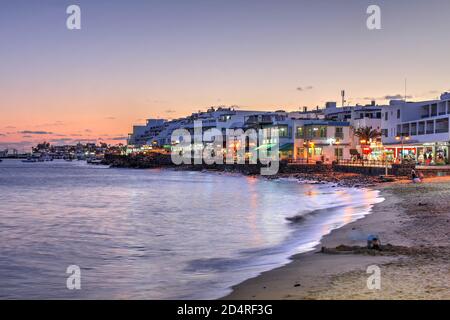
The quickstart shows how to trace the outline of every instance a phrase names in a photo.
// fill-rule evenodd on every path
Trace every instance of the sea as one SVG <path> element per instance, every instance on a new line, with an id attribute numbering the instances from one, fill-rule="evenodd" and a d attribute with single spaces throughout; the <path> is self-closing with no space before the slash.
<path id="1" fill-rule="evenodd" d="M 373 205 L 383 200 L 376 190 L 348 188 L 327 184 L 311 184 L 292 179 L 271 180 L 235 174 L 181 171 L 162 169 L 142 170 L 113 168 L 89 165 L 82 161 L 69 162 L 60 160 L 50 162 L 24 163 L 19 160 L 4 160 L 0 165 L 0 299 L 217 299 L 231 292 L 231 287 L 245 280 L 288 263 L 292 255 L 313 250 L 320 242 L 321 238 L 332 231 L 369 214 Z"/>

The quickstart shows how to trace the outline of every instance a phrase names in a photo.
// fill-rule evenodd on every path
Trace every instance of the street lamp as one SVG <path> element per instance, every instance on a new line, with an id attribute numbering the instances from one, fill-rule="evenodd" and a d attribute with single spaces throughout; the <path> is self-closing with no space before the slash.
<path id="1" fill-rule="evenodd" d="M 410 139 L 411 138 L 407 135 L 403 135 L 403 134 L 401 135 L 397 135 L 396 138 L 397 141 L 401 141 L 401 160 L 403 163 L 403 158 L 404 158 L 403 154 L 404 148 L 404 141 L 409 141 Z"/>

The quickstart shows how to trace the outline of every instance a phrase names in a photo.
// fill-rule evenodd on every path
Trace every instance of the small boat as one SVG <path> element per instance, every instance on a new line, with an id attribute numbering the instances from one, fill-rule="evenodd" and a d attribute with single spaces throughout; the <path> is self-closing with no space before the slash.
<path id="1" fill-rule="evenodd" d="M 88 164 L 97 165 L 101 165 L 103 162 L 103 160 L 99 159 L 88 159 L 87 162 Z"/>
<path id="2" fill-rule="evenodd" d="M 23 163 L 36 163 L 37 161 L 37 159 L 33 158 L 27 158 L 26 160 L 22 160 Z"/>

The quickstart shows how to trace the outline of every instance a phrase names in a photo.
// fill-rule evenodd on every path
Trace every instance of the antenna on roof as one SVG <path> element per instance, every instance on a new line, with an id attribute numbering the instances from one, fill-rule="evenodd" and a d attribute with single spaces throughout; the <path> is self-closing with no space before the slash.
<path id="1" fill-rule="evenodd" d="M 345 107 L 345 90 L 341 90 L 342 103 L 342 107 Z"/>

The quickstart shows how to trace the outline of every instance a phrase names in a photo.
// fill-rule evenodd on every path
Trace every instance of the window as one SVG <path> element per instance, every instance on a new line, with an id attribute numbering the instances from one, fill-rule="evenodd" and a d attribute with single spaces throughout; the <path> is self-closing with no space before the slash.
<path id="1" fill-rule="evenodd" d="M 433 134 L 434 132 L 434 122 L 432 119 L 431 121 L 427 121 L 426 124 L 426 134 Z"/>
<path id="2" fill-rule="evenodd" d="M 335 130 L 335 138 L 343 139 L 344 137 L 343 128 L 341 127 L 336 127 Z"/>
<path id="3" fill-rule="evenodd" d="M 425 134 L 425 123 L 426 122 L 423 121 L 419 122 L 418 129 L 418 135 L 422 135 Z"/>
<path id="4" fill-rule="evenodd" d="M 343 155 L 343 148 L 335 148 L 335 155 L 336 159 L 342 159 Z"/>
<path id="5" fill-rule="evenodd" d="M 305 148 L 301 147 L 297 148 L 297 155 L 298 157 L 303 158 L 305 155 Z"/>
<path id="6" fill-rule="evenodd" d="M 437 116 L 437 104 L 432 104 L 431 107 L 431 116 Z"/>
<path id="7" fill-rule="evenodd" d="M 417 135 L 417 123 L 411 123 L 411 136 L 413 136 Z"/>
<path id="8" fill-rule="evenodd" d="M 304 128 L 302 127 L 297 127 L 296 138 L 303 138 L 304 136 Z"/>
<path id="9" fill-rule="evenodd" d="M 397 132 L 396 130 L 397 134 L 397 135 L 401 135 L 402 134 L 401 125 L 397 125 L 397 130 L 396 128 Z"/>
<path id="10" fill-rule="evenodd" d="M 381 135 L 384 137 L 388 137 L 388 129 L 381 129 Z"/>
<path id="11" fill-rule="evenodd" d="M 279 128 L 278 126 L 278 131 L 279 137 L 286 137 L 290 136 L 288 134 L 288 127 L 286 126 L 280 126 Z"/>
<path id="12" fill-rule="evenodd" d="M 440 104 L 439 102 L 438 110 L 439 115 L 445 115 L 446 113 L 446 102 L 441 102 Z"/>
<path id="13" fill-rule="evenodd" d="M 313 139 L 314 138 L 326 138 L 327 136 L 327 127 L 325 126 L 320 126 L 316 127 L 308 127 L 304 130 L 306 130 L 306 137 L 309 138 Z"/>
<path id="14" fill-rule="evenodd" d="M 316 148 L 308 148 L 308 150 L 309 156 L 318 156 L 322 155 L 322 148 L 320 147 Z"/>
<path id="15" fill-rule="evenodd" d="M 397 109 L 397 119 L 400 119 L 401 112 L 400 109 Z"/>
<path id="16" fill-rule="evenodd" d="M 321 127 L 320 128 L 320 137 L 322 138 L 326 138 L 327 136 L 327 128 L 323 126 Z"/>
<path id="17" fill-rule="evenodd" d="M 445 133 L 449 132 L 449 119 L 447 118 L 443 118 L 445 119 L 440 119 L 436 120 L 436 133 Z"/>
<path id="18" fill-rule="evenodd" d="M 402 127 L 402 135 L 409 135 L 410 133 L 409 123 L 405 124 L 403 124 Z"/>
<path id="19" fill-rule="evenodd" d="M 388 121 L 388 112 L 385 112 L 385 121 Z"/>
<path id="20" fill-rule="evenodd" d="M 381 119 L 381 112 L 377 112 L 376 114 L 376 118 Z"/>

